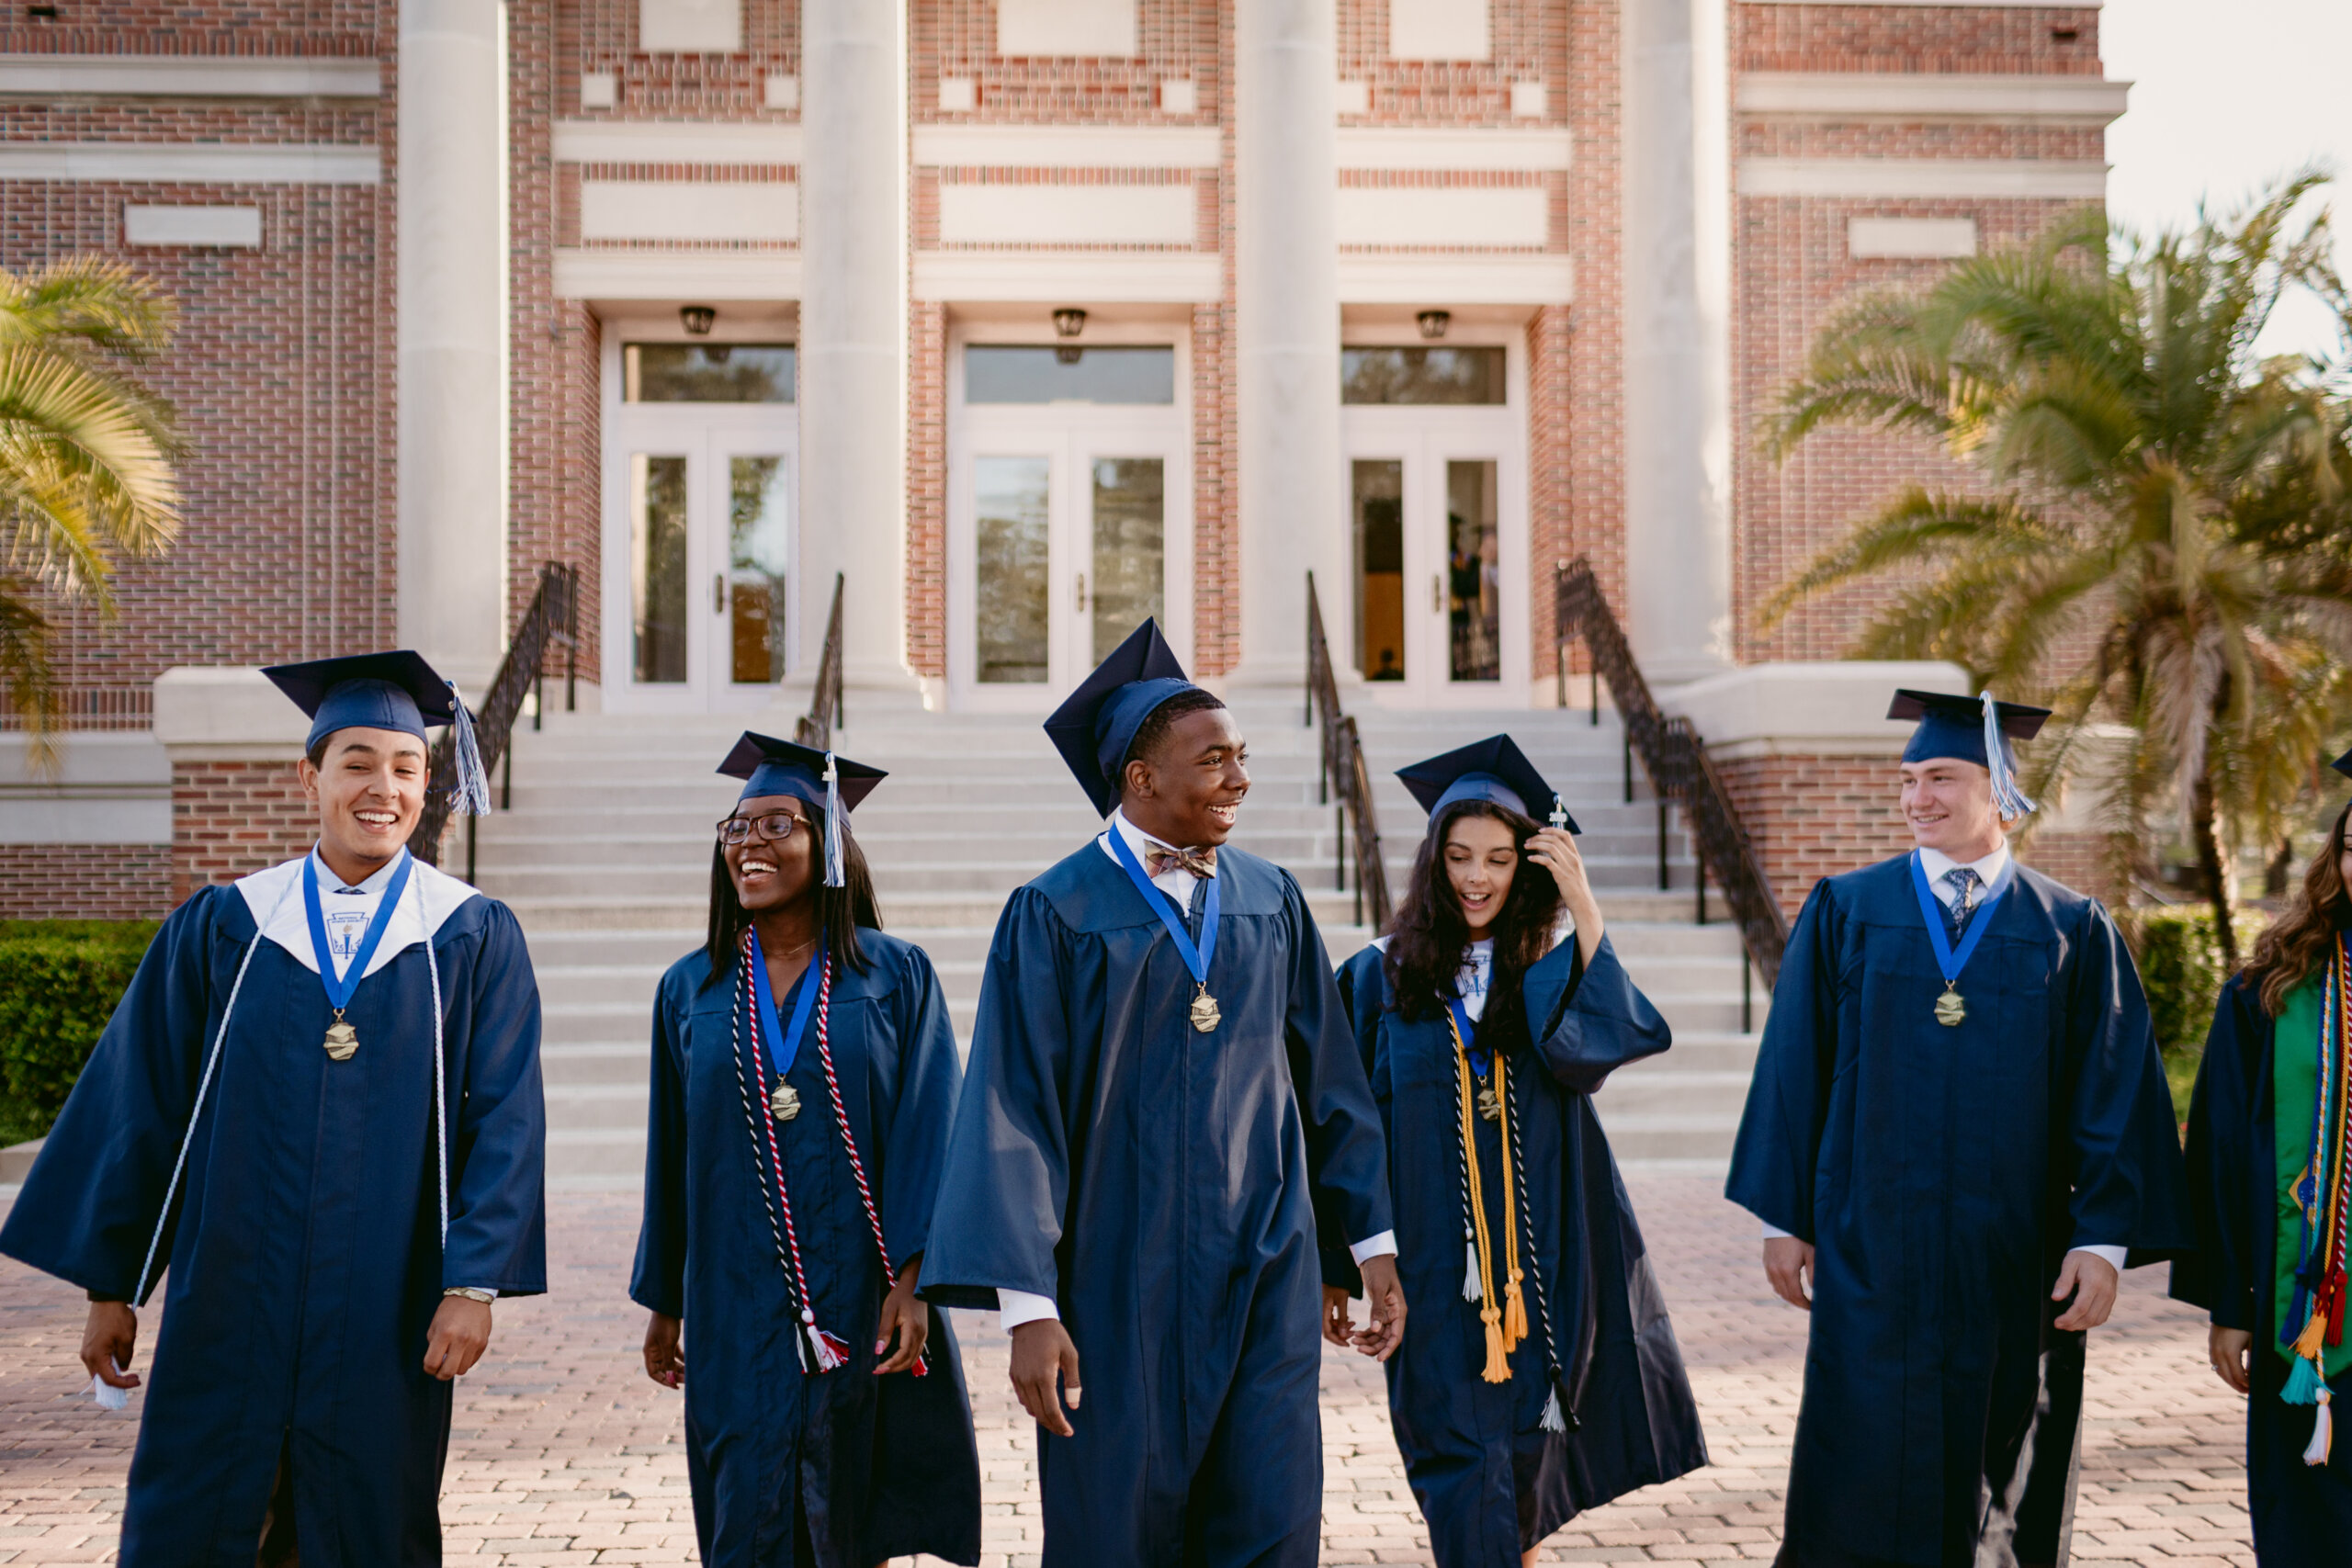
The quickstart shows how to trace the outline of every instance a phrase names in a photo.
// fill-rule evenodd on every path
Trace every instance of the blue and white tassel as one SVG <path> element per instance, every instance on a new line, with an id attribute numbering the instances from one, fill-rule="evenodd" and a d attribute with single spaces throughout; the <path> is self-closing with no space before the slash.
<path id="1" fill-rule="evenodd" d="M 456 792 L 452 808 L 455 813 L 477 817 L 488 816 L 492 810 L 490 785 L 469 711 L 458 693 L 456 682 L 450 682 L 450 688 L 454 713 L 453 725 L 456 770 Z"/>
<path id="2" fill-rule="evenodd" d="M 843 841 L 843 810 L 840 788 L 838 764 L 833 753 L 828 750 L 823 776 L 826 791 L 825 886 L 842 887 L 846 886 L 845 855 Z"/>
<path id="3" fill-rule="evenodd" d="M 1985 750 L 1995 803 L 2004 822 L 2038 810 L 2037 803 L 2024 794 L 2018 783 L 2010 752 L 2002 733 L 1996 702 L 1989 692 L 1982 694 Z"/>

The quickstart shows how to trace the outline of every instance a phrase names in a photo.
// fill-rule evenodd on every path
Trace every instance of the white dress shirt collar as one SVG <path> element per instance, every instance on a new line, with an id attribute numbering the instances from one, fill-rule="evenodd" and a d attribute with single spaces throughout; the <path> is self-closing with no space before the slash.
<path id="1" fill-rule="evenodd" d="M 1980 880 L 1979 896 L 1989 891 L 2009 869 L 2013 855 L 2005 839 L 1992 853 L 1973 862 L 1962 863 L 1938 850 L 1925 846 L 1919 847 L 1921 863 L 1931 890 L 1940 902 L 1950 908 L 1957 896 L 1956 889 L 1945 879 L 1948 872 L 1964 865 L 1976 873 Z"/>
<path id="2" fill-rule="evenodd" d="M 1118 832 L 1139 865 L 1148 868 L 1148 852 L 1154 849 L 1173 851 L 1177 848 L 1144 832 L 1125 817 L 1122 808 L 1113 813 L 1108 829 L 1099 840 L 1105 854 L 1116 861 L 1118 857 L 1109 841 L 1109 832 Z M 1195 885 L 1201 879 L 1180 864 L 1172 864 L 1152 880 L 1153 886 L 1167 894 L 1182 908 L 1189 908 Z"/>

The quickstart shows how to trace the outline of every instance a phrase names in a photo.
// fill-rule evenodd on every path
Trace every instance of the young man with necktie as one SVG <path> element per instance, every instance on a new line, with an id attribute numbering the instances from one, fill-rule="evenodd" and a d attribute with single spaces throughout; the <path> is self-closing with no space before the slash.
<path id="1" fill-rule="evenodd" d="M 456 1380 L 486 1351 L 496 1299 L 546 1289 L 538 994 L 522 933 L 509 910 L 408 853 L 428 784 L 427 724 L 458 726 L 461 807 L 487 810 L 487 791 L 455 691 L 414 654 L 402 650 L 278 667 L 264 671 L 314 719 L 299 774 L 319 820 L 313 851 L 230 885 L 203 887 L 164 921 L 80 1077 L 0 1234 L 0 1251 L 86 1289 L 91 1303 L 82 1358 L 104 1403 L 135 1385 L 136 1312 L 161 1276 L 168 1300 L 130 1470 L 119 1561 L 131 1568 L 238 1568 L 295 1562 L 381 1568 L 440 1562 L 438 1497 Z"/>
<path id="2" fill-rule="evenodd" d="M 1023 1404 L 1038 1420 L 1045 1568 L 1305 1568 L 1317 1561 L 1322 1489 L 1318 1387 L 1319 1234 L 1349 1247 L 1363 1271 L 1372 1314 L 1357 1348 L 1385 1359 L 1404 1327 L 1381 1125 L 1317 929 L 1295 881 L 1279 868 L 1227 844 L 1248 785 L 1245 745 L 1224 705 L 1189 682 L 1148 621 L 1066 702 L 1046 728 L 1107 825 L 1104 831 L 1012 896 L 996 931 L 922 1282 L 924 1295 L 949 1306 L 1000 1306 L 1013 1340 L 1011 1376 Z"/>
<path id="3" fill-rule="evenodd" d="M 2032 737 L 2047 710 L 1940 694 L 1900 692 L 1888 716 L 1918 726 L 1902 758 L 1902 810 L 1917 846 L 1912 853 L 1821 881 L 1799 914 L 1781 971 L 1725 1190 L 1765 1223 L 1764 1265 L 1774 1292 L 1812 1316 L 1780 1562 L 1790 1568 L 2007 1568 L 2064 1562 L 2070 1531 L 2086 1335 L 2111 1313 L 2122 1266 L 2167 1257 L 2190 1244 L 2181 1153 L 2146 1002 L 2118 930 L 2099 903 L 2015 863 L 2003 825 L 2036 808 L 2018 785 L 2010 739 Z"/>

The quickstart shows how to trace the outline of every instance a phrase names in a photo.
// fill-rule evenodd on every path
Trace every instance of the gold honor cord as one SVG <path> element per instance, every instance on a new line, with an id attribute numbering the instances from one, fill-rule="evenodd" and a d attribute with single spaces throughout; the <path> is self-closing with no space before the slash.
<path id="1" fill-rule="evenodd" d="M 1468 1054 L 1449 1010 L 1448 1022 L 1456 1055 L 1460 1128 L 1465 1183 L 1473 1216 L 1481 1319 L 1485 1330 L 1486 1359 L 1482 1379 L 1490 1383 L 1505 1382 L 1512 1377 L 1507 1356 L 1530 1333 L 1522 1293 L 1523 1274 L 1518 1249 L 1519 1230 L 1510 1149 L 1508 1068 L 1499 1055 L 1492 1062 L 1494 1100 L 1502 1107 L 1498 1133 L 1506 1156 L 1501 1162 L 1505 1244 L 1506 1299 L 1502 1308 L 1496 1305 L 1494 1250 L 1485 1199 L 1482 1167 L 1476 1153 L 1477 1097 Z"/>

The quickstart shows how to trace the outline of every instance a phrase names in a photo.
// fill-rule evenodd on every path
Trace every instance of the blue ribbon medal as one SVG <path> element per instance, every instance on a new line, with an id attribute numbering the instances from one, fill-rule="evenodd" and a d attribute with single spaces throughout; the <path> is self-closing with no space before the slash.
<path id="1" fill-rule="evenodd" d="M 1216 1002 L 1207 990 L 1206 979 L 1216 940 L 1220 905 L 1218 878 L 1208 877 L 1201 942 L 1196 949 L 1183 921 L 1177 917 L 1173 901 L 1152 884 L 1115 826 L 1106 834 L 1114 854 L 1170 936 L 1179 953 L 1197 986 L 1189 1011 L 1190 1021 L 1197 1032 L 1214 1032 L 1222 1019 Z"/>
<path id="2" fill-rule="evenodd" d="M 1930 887 L 1918 850 L 1909 858 L 1912 880 L 1940 973 L 1946 980 L 1946 988 L 1933 1005 L 1938 1023 L 1956 1028 L 1966 1017 L 1965 1004 L 1956 987 L 1956 981 L 1989 927 L 1994 909 L 2014 879 L 2014 862 L 1988 892 L 1984 900 L 1974 910 L 1956 953 L 1947 931 L 1944 911 Z"/>
<path id="3" fill-rule="evenodd" d="M 778 1081 L 771 1098 L 771 1110 L 778 1120 L 788 1121 L 797 1116 L 801 1105 L 797 1092 L 785 1079 L 795 1061 L 820 989 L 817 976 L 805 971 L 797 985 L 798 995 L 788 1029 L 782 1027 L 770 987 L 765 962 L 755 930 L 752 934 L 752 976 L 761 1032 Z M 820 928 L 810 968 L 823 961 L 824 933 Z"/>
<path id="4" fill-rule="evenodd" d="M 348 964 L 338 976 L 330 948 L 316 874 L 317 855 L 304 856 L 303 879 L 307 921 L 318 969 L 334 1018 L 325 1033 L 322 1046 L 332 1061 L 348 1061 L 359 1047 L 356 1030 L 344 1016 L 409 882 L 413 863 L 404 847 L 399 853 L 397 867 Z"/>
<path id="5" fill-rule="evenodd" d="M 1485 1120 L 1499 1122 L 1501 1115 L 1501 1105 L 1489 1077 L 1491 1052 L 1478 1047 L 1476 1043 L 1476 1023 L 1468 1014 L 1462 998 L 1450 997 L 1446 1002 L 1455 1031 L 1479 1085 L 1476 1094 L 1478 1111 Z"/>

